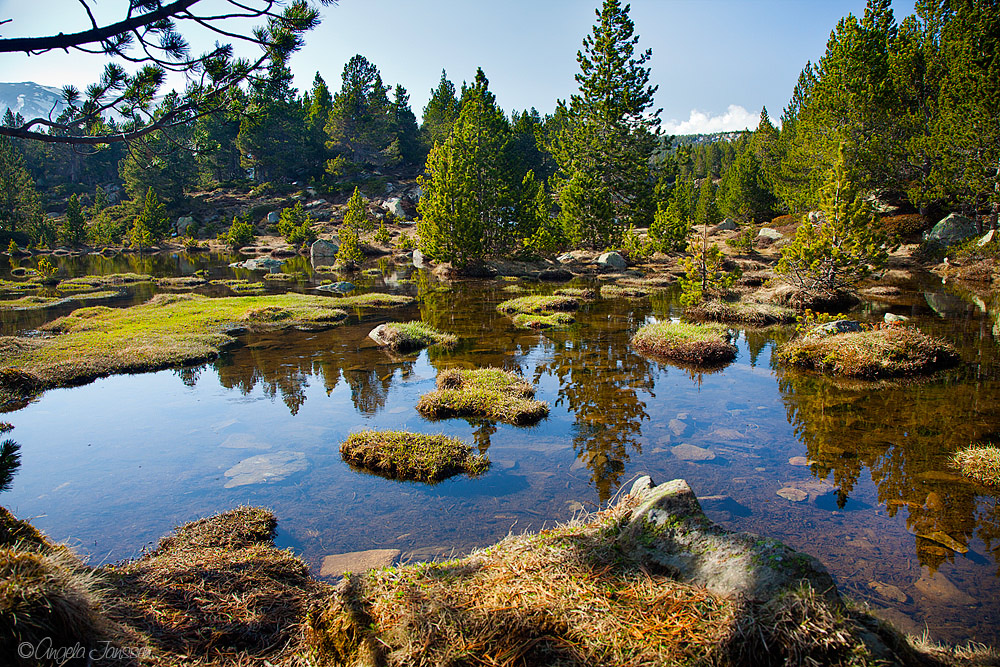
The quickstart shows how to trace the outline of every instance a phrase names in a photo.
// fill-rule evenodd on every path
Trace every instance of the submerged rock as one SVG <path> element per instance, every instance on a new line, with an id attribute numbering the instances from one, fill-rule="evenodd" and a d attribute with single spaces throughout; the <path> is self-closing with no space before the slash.
<path id="1" fill-rule="evenodd" d="M 708 449 L 689 444 L 682 444 L 671 448 L 671 451 L 676 458 L 686 461 L 708 461 L 716 459 L 716 455 Z"/>
<path id="2" fill-rule="evenodd" d="M 225 488 L 231 488 L 253 484 L 280 481 L 293 474 L 308 469 L 309 465 L 304 453 L 286 450 L 251 457 L 241 461 L 226 471 L 224 475 L 231 479 L 225 484 Z"/>
<path id="3" fill-rule="evenodd" d="M 333 577 L 342 575 L 346 572 L 362 572 L 367 570 L 388 567 L 400 556 L 401 552 L 397 549 L 375 549 L 324 556 L 320 571 L 321 576 Z"/>
<path id="4" fill-rule="evenodd" d="M 809 496 L 808 493 L 800 489 L 793 487 L 783 487 L 776 492 L 777 495 L 792 502 L 803 502 L 807 500 Z"/>

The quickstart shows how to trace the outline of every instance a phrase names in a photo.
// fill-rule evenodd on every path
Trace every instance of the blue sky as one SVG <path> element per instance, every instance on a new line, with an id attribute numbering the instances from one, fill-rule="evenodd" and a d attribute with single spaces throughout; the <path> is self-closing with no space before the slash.
<path id="1" fill-rule="evenodd" d="M 324 8 L 323 25 L 307 36 L 307 46 L 290 63 L 300 91 L 308 89 L 317 70 L 335 92 L 339 87 L 343 65 L 358 52 L 380 68 L 385 83 L 405 85 L 418 118 L 443 68 L 457 85 L 473 77 L 477 66 L 484 68 L 500 106 L 508 110 L 535 107 L 544 114 L 575 91 L 576 54 L 594 22 L 597 0 L 508 0 L 504 2 L 478 2 L 474 0 L 340 0 L 339 5 Z M 848 13 L 863 14 L 865 0 L 633 0 L 630 8 L 642 48 L 652 48 L 652 82 L 660 87 L 656 97 L 666 131 L 680 133 L 737 129 L 755 125 L 762 105 L 777 120 L 806 61 L 818 59 L 837 20 Z M 32 81 L 53 87 L 71 83 L 81 88 L 97 78 L 104 63 L 99 56 L 54 53 L 30 57 L 7 54 L 0 56 L 0 81 Z M 84 17 L 77 0 L 0 0 L 0 19 L 15 19 L 0 28 L 0 36 L 11 37 L 82 29 Z M 122 0 L 89 0 L 100 15 L 122 5 Z M 913 11 L 913 0 L 893 2 L 897 22 Z M 195 47 L 207 48 L 193 39 Z"/>

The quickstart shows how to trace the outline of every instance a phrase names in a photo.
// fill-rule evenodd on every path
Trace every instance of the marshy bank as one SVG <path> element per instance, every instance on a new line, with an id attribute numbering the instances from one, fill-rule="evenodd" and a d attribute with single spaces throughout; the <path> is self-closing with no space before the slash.
<path id="1" fill-rule="evenodd" d="M 290 258 L 278 272 L 308 274 L 300 283 L 263 280 L 264 273 L 229 267 L 233 259 L 178 255 L 95 266 L 93 257 L 61 259 L 65 277 L 105 273 L 188 276 L 263 284 L 266 296 L 290 292 L 317 295 L 324 281 L 352 282 L 350 295 L 379 292 L 411 297 L 414 302 L 389 309 L 351 308 L 338 326 L 249 330 L 209 363 L 134 375 L 112 375 L 83 386 L 53 389 L 4 419 L 14 424 L 23 463 L 1 501 L 57 539 L 69 539 L 91 564 L 133 558 L 173 527 L 242 503 L 270 507 L 280 520 L 276 542 L 294 549 L 314 573 L 347 554 L 374 550 L 414 562 L 468 552 L 499 541 L 511 531 L 537 531 L 605 502 L 636 473 L 649 470 L 657 479 L 688 478 L 709 517 L 726 527 L 776 538 L 820 558 L 848 597 L 870 603 L 873 612 L 918 635 L 927 626 L 935 640 L 998 642 L 994 490 L 962 477 L 949 463 L 952 452 L 988 440 L 999 388 L 992 300 L 977 302 L 933 278 L 895 282 L 891 299 L 867 302 L 849 316 L 863 322 L 879 322 L 887 312 L 910 317 L 909 324 L 952 343 L 963 361 L 918 382 L 872 385 L 778 365 L 773 351 L 793 335 L 792 326 L 751 329 L 729 323 L 737 353 L 733 363 L 712 373 L 639 354 L 628 341 L 645 323 L 684 317 L 675 288 L 653 290 L 641 299 L 600 298 L 594 279 L 555 284 L 526 280 L 441 281 L 409 265 L 379 264 L 377 272 L 339 276 L 313 271 L 302 258 Z M 354 469 L 339 454 L 339 443 L 361 429 L 400 430 L 458 437 L 492 462 L 482 477 L 454 476 L 433 486 L 385 479 Z M 478 416 L 428 420 L 415 407 L 444 371 L 485 368 L 510 370 L 548 406 L 548 417 L 521 427 Z M 520 329 L 495 307 L 511 297 L 511 284 L 528 296 L 582 289 L 572 327 L 539 332 Z M 452 350 L 435 345 L 405 357 L 385 351 L 367 336 L 380 323 L 418 321 L 460 339 Z M 7 333 L 37 329 L 68 311 L 0 313 Z M 166 288 L 148 280 L 127 285 L 115 308 L 146 301 Z M 191 288 L 206 298 L 232 297 L 230 287 L 208 283 Z"/>
<path id="2" fill-rule="evenodd" d="M 0 631 L 0 655 L 8 665 L 81 664 L 99 654 L 98 663 L 121 665 L 232 665 L 260 662 L 271 665 L 354 665 L 446 663 L 489 662 L 496 656 L 522 664 L 613 665 L 629 664 L 942 665 L 997 665 L 998 655 L 986 649 L 952 649 L 909 640 L 862 610 L 845 604 L 828 574 L 816 560 L 772 540 L 727 532 L 707 519 L 687 484 L 681 479 L 657 487 L 646 476 L 608 508 L 539 533 L 514 536 L 462 558 L 346 573 L 336 587 L 310 577 L 305 562 L 274 545 L 276 517 L 266 510 L 245 506 L 180 526 L 139 558 L 95 569 L 0 508 Z"/>

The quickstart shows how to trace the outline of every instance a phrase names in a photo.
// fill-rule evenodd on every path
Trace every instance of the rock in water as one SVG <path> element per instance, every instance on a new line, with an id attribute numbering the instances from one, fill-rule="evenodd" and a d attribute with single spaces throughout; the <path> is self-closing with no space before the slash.
<path id="1" fill-rule="evenodd" d="M 339 246 L 335 243 L 329 240 L 319 239 L 310 246 L 310 260 L 313 265 L 324 263 L 317 260 L 331 259 L 335 258 L 339 250 Z"/>
<path id="2" fill-rule="evenodd" d="M 852 320 L 837 320 L 818 325 L 814 327 L 808 332 L 807 337 L 825 337 L 845 333 L 851 333 L 858 332 L 862 330 L 860 323 Z"/>
<path id="3" fill-rule="evenodd" d="M 256 257 L 245 261 L 242 265 L 244 268 L 250 270 L 270 270 L 280 268 L 284 262 L 270 257 Z"/>
<path id="4" fill-rule="evenodd" d="M 232 488 L 240 486 L 260 483 L 280 481 L 292 474 L 306 470 L 309 465 L 303 452 L 283 450 L 277 452 L 255 456 L 242 460 L 223 474 L 231 479 L 225 484 L 225 488 Z"/>
<path id="5" fill-rule="evenodd" d="M 775 492 L 781 497 L 792 502 L 802 502 L 808 499 L 809 495 L 807 492 L 797 488 L 791 487 L 784 487 Z"/>
<path id="6" fill-rule="evenodd" d="M 397 549 L 376 549 L 345 553 L 325 556 L 322 561 L 320 573 L 323 576 L 339 576 L 347 572 L 359 573 L 372 569 L 388 567 L 398 558 L 401 552 Z"/>
<path id="7" fill-rule="evenodd" d="M 914 583 L 914 587 L 922 594 L 927 597 L 936 599 L 946 603 L 958 605 L 968 605 L 976 603 L 975 599 L 959 589 L 941 572 L 932 573 L 925 568 L 920 578 Z"/>
<path id="8" fill-rule="evenodd" d="M 627 268 L 627 262 L 619 253 L 611 251 L 601 254 L 596 261 L 598 265 L 616 270 L 623 270 Z"/>
<path id="9" fill-rule="evenodd" d="M 708 461 L 716 459 L 716 455 L 708 449 L 689 444 L 682 444 L 671 448 L 671 451 L 676 458 L 687 461 Z"/>

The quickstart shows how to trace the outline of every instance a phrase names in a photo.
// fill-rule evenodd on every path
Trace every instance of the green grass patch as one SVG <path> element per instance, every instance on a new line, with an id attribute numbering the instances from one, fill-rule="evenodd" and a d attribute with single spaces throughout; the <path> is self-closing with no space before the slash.
<path id="1" fill-rule="evenodd" d="M 0 291 L 5 292 L 22 292 L 40 289 L 41 285 L 38 281 L 11 281 L 3 279 L 0 279 Z"/>
<path id="2" fill-rule="evenodd" d="M 879 379 L 924 374 L 958 364 L 959 356 L 953 347 L 946 341 L 926 335 L 914 327 L 899 325 L 822 337 L 806 336 L 789 341 L 777 349 L 777 358 L 784 363 L 834 374 L 866 379 Z"/>
<path id="3" fill-rule="evenodd" d="M 720 325 L 662 321 L 645 325 L 638 330 L 631 340 L 631 345 L 641 352 L 689 364 L 709 366 L 727 363 L 735 358 L 737 349 L 731 342 L 728 331 Z"/>
<path id="4" fill-rule="evenodd" d="M 85 287 L 95 288 L 100 287 L 117 286 L 131 284 L 141 282 L 150 282 L 155 280 L 151 275 L 131 273 L 117 273 L 119 274 L 93 275 L 76 277 L 60 281 L 57 287 L 60 289 L 67 289 Z"/>
<path id="5" fill-rule="evenodd" d="M 224 286 L 229 288 L 233 293 L 241 295 L 257 295 L 266 293 L 265 284 L 262 282 L 254 282 L 244 279 L 217 279 L 209 282 L 213 285 Z"/>
<path id="6" fill-rule="evenodd" d="M 514 373 L 497 368 L 485 368 L 474 370 L 451 369 L 440 372 L 437 378 L 437 389 L 422 396 L 416 407 L 421 414 L 432 419 L 444 419 L 456 417 L 478 418 L 518 425 L 526 425 L 535 423 L 548 415 L 549 408 L 547 403 L 533 400 L 534 387 Z"/>
<path id="7" fill-rule="evenodd" d="M 235 343 L 235 337 L 226 332 L 236 325 L 237 329 L 261 331 L 297 326 L 330 326 L 346 317 L 345 309 L 359 307 L 392 307 L 413 302 L 411 297 L 371 294 L 338 298 L 290 293 L 264 296 L 211 298 L 195 294 L 161 294 L 142 305 L 118 309 L 96 306 L 82 308 L 39 328 L 49 335 L 29 337 L 0 337 L 0 373 L 5 370 L 22 374 L 7 382 L 0 376 L 0 389 L 17 395 L 17 388 L 28 390 L 83 383 L 108 374 L 153 370 L 204 361 L 215 357 L 220 350 Z"/>
<path id="8" fill-rule="evenodd" d="M 440 331 L 420 321 L 413 321 L 405 323 L 393 322 L 381 325 L 371 332 L 370 336 L 380 345 L 388 348 L 393 351 L 406 353 L 416 351 L 432 345 L 438 345 L 445 348 L 454 348 L 458 342 L 457 336 Z"/>
<path id="9" fill-rule="evenodd" d="M 600 293 L 601 297 L 606 299 L 623 298 L 643 298 L 648 296 L 650 292 L 648 288 L 632 285 L 607 284 L 601 286 Z"/>
<path id="10" fill-rule="evenodd" d="M 578 309 L 580 305 L 579 299 L 573 297 L 553 295 L 551 296 L 539 295 L 519 297 L 504 301 L 497 306 L 498 311 L 507 315 L 520 314 L 547 314 L 559 311 L 572 311 Z"/>
<path id="11" fill-rule="evenodd" d="M 389 478 L 426 482 L 437 482 L 460 473 L 476 476 L 483 474 L 489 467 L 488 458 L 473 453 L 473 449 L 462 440 L 441 435 L 428 435 L 399 431 L 381 431 L 367 430 L 349 436 L 340 446 L 341 455 L 349 464 Z"/>
<path id="12" fill-rule="evenodd" d="M 564 287 L 555 290 L 553 295 L 564 296 L 587 301 L 597 299 L 597 293 L 594 289 L 574 287 Z"/>
<path id="13" fill-rule="evenodd" d="M 264 274 L 264 280 L 270 282 L 294 282 L 304 280 L 308 277 L 304 272 L 294 272 L 290 273 L 282 273 Z"/>
<path id="14" fill-rule="evenodd" d="M 791 324 L 796 322 L 797 313 L 792 309 L 774 304 L 739 302 L 732 303 L 721 301 L 709 301 L 698 305 L 686 308 L 684 312 L 685 316 L 691 319 L 712 321 L 716 322 L 745 324 L 751 326 L 767 326 L 779 324 Z"/>
<path id="15" fill-rule="evenodd" d="M 189 289 L 208 284 L 208 281 L 201 277 L 194 275 L 189 276 L 171 277 L 160 278 L 156 280 L 156 285 L 161 288 L 170 289 Z"/>
<path id="16" fill-rule="evenodd" d="M 955 453 L 952 457 L 950 463 L 964 475 L 986 486 L 1000 487 L 1000 448 L 993 445 L 980 445 L 970 447 Z"/>
<path id="17" fill-rule="evenodd" d="M 112 290 L 104 290 L 69 296 L 52 296 L 30 295 L 17 299 L 0 301 L 0 310 L 16 310 L 20 311 L 31 310 L 42 310 L 67 305 L 76 302 L 82 302 L 114 298 L 120 296 L 123 292 Z"/>
<path id="18" fill-rule="evenodd" d="M 515 326 L 521 328 L 537 330 L 562 327 L 575 323 L 575 319 L 572 314 L 563 312 L 548 314 L 530 314 L 520 313 L 513 316 L 512 320 Z"/>

